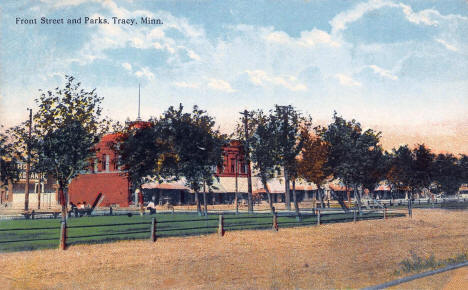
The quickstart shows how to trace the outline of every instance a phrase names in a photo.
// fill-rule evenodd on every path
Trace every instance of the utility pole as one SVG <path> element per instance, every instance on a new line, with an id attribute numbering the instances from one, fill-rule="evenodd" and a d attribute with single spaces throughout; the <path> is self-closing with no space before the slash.
<path id="1" fill-rule="evenodd" d="M 140 114 L 140 82 L 139 84 L 139 88 L 138 103 L 138 114 L 137 121 L 141 121 Z"/>
<path id="2" fill-rule="evenodd" d="M 31 150 L 30 146 L 32 129 L 32 109 L 28 109 L 29 111 L 29 123 L 28 138 L 26 143 L 27 145 L 27 151 L 26 168 L 26 172 L 25 195 L 25 203 L 24 210 L 28 212 L 29 206 L 29 191 L 30 171 L 30 154 Z"/>
<path id="3" fill-rule="evenodd" d="M 290 181 L 289 170 L 288 165 L 289 167 L 288 161 L 285 157 L 284 159 L 283 168 L 284 173 L 285 185 L 285 203 L 287 210 L 291 210 L 290 189 Z M 288 140 L 288 133 L 287 135 L 289 121 L 289 117 L 290 107 L 288 106 L 278 106 L 279 111 L 283 118 L 283 128 L 282 128 L 284 136 L 282 137 L 284 138 L 283 142 L 287 142 Z M 287 152 L 283 152 L 284 155 Z"/>
<path id="4" fill-rule="evenodd" d="M 249 213 L 253 213 L 252 194 L 252 185 L 251 174 L 250 161 L 250 157 L 248 136 L 248 119 L 249 113 L 246 109 L 242 112 L 239 113 L 244 116 L 244 121 L 243 119 L 244 124 L 245 142 L 245 152 L 247 167 L 247 171 L 248 191 L 248 211 Z"/>
<path id="5" fill-rule="evenodd" d="M 237 152 L 236 151 L 235 168 L 235 198 L 236 210 L 236 214 L 238 214 L 238 157 L 239 153 Z"/>
<path id="6" fill-rule="evenodd" d="M 43 177 L 42 173 L 39 174 L 38 192 L 38 209 L 42 208 L 41 207 L 41 193 L 42 189 Z"/>

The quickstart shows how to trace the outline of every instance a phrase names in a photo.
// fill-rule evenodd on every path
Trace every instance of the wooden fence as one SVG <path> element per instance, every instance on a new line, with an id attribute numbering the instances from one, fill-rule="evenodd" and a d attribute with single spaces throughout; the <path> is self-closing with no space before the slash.
<path id="1" fill-rule="evenodd" d="M 46 241 L 59 241 L 59 249 L 65 250 L 70 244 L 74 244 L 78 240 L 88 239 L 86 241 L 101 242 L 108 240 L 112 240 L 112 236 L 128 239 L 135 235 L 138 240 L 145 237 L 153 242 L 157 241 L 158 237 L 163 236 L 191 235 L 197 235 L 209 233 L 217 233 L 221 238 L 228 231 L 246 229 L 266 229 L 270 228 L 274 231 L 278 231 L 282 227 L 314 225 L 320 225 L 326 223 L 348 222 L 360 220 L 381 218 L 386 219 L 389 215 L 386 207 L 382 210 L 369 212 L 362 216 L 358 216 L 356 210 L 353 211 L 353 215 L 347 214 L 333 214 L 317 209 L 315 214 L 309 214 L 300 216 L 272 213 L 274 214 L 258 214 L 251 216 L 240 216 L 229 214 L 210 215 L 201 218 L 174 220 L 157 220 L 156 216 L 149 221 L 125 223 L 74 225 L 68 225 L 66 221 L 62 221 L 59 227 L 4 228 L 0 230 L 0 235 L 7 232 L 24 231 L 34 231 L 42 233 L 49 231 L 59 231 L 59 235 L 52 237 L 45 237 L 24 238 L 9 240 L 0 240 L 0 244 L 7 244 Z M 391 217 L 402 216 L 406 216 L 403 214 L 391 213 Z M 205 223 L 205 225 L 192 226 L 196 223 Z M 93 230 L 99 228 L 101 232 Z M 70 232 L 79 232 L 74 234 L 70 234 Z M 110 228 L 117 229 L 115 232 Z"/>

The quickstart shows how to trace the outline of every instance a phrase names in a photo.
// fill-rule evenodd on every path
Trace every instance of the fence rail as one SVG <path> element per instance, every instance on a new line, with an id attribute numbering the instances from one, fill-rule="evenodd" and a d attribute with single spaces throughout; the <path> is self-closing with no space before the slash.
<path id="1" fill-rule="evenodd" d="M 143 239 L 148 238 L 155 242 L 158 236 L 198 235 L 219 231 L 220 236 L 224 235 L 225 230 L 256 229 L 266 229 L 270 228 L 276 231 L 282 227 L 306 226 L 317 224 L 343 222 L 371 219 L 378 219 L 390 217 L 405 216 L 405 214 L 390 212 L 386 209 L 380 210 L 364 210 L 362 217 L 352 213 L 333 213 L 327 210 L 315 209 L 316 214 L 309 212 L 302 212 L 299 216 L 292 214 L 263 213 L 248 216 L 228 214 L 202 216 L 197 219 L 192 218 L 165 220 L 158 220 L 154 217 L 149 221 L 138 222 L 104 223 L 81 225 L 74 225 L 63 222 L 56 226 L 49 226 L 25 228 L 14 227 L 0 229 L 3 237 L 8 239 L 2 241 L 0 237 L 0 251 L 9 244 L 24 244 L 21 249 L 33 249 L 35 243 L 39 243 L 43 246 L 51 247 L 55 244 L 45 242 L 57 241 L 60 249 L 64 249 L 70 244 L 94 242 L 102 242 L 111 240 L 132 239 Z M 53 230 L 60 231 L 59 233 L 46 233 Z"/>

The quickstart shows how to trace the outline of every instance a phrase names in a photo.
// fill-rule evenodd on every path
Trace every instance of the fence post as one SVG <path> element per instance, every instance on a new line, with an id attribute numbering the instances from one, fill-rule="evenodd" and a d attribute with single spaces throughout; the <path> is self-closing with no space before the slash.
<path id="1" fill-rule="evenodd" d="M 356 214 L 356 209 L 354 206 L 353 213 L 353 222 L 356 223 L 357 213 Z"/>
<path id="2" fill-rule="evenodd" d="M 219 216 L 219 220 L 218 231 L 218 235 L 222 237 L 223 235 L 224 237 L 224 218 L 222 214 L 220 215 Z"/>
<path id="3" fill-rule="evenodd" d="M 62 220 L 61 223 L 60 244 L 60 248 L 61 250 L 65 250 L 66 248 L 67 230 L 66 220 Z"/>
<path id="4" fill-rule="evenodd" d="M 156 227 L 157 223 L 156 222 L 156 218 L 153 217 L 152 219 L 151 230 L 151 241 L 154 242 L 156 241 L 156 232 L 157 228 Z"/>
<path id="5" fill-rule="evenodd" d="M 412 218 L 412 201 L 410 200 L 408 200 L 408 212 L 409 218 Z"/>
<path id="6" fill-rule="evenodd" d="M 277 231 L 278 231 L 278 226 L 277 215 L 275 210 L 273 206 L 273 217 L 272 226 L 272 230 Z"/>
<path id="7" fill-rule="evenodd" d="M 320 225 L 321 223 L 321 213 L 320 209 L 318 209 L 317 214 L 317 225 Z"/>
<path id="8" fill-rule="evenodd" d="M 385 221 L 387 218 L 387 208 L 385 204 L 384 203 L 384 206 L 383 215 Z"/>

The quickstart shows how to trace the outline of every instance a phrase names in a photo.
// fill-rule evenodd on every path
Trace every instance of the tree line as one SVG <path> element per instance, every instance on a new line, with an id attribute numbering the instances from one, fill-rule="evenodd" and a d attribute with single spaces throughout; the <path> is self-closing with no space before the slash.
<path id="1" fill-rule="evenodd" d="M 36 100 L 37 107 L 31 119 L 0 133 L 0 178 L 3 185 L 12 180 L 18 179 L 18 168 L 14 165 L 19 161 L 31 163 L 31 171 L 43 175 L 50 175 L 57 180 L 62 210 L 66 211 L 66 194 L 69 183 L 78 174 L 87 169 L 96 152 L 96 145 L 104 134 L 115 133 L 117 137 L 112 146 L 119 158 L 119 165 L 123 167 L 134 190 L 140 188 L 146 182 L 166 182 L 184 178 L 186 185 L 194 192 L 198 213 L 206 213 L 206 193 L 216 189 L 216 169 L 223 166 L 223 147 L 232 139 L 241 140 L 248 164 L 252 161 L 253 172 L 260 178 L 273 211 L 273 203 L 267 181 L 279 175 L 284 176 L 286 209 L 291 209 L 291 195 L 295 211 L 299 216 L 299 207 L 295 181 L 301 180 L 317 185 L 317 198 L 323 206 L 324 185 L 333 180 L 339 180 L 348 191 L 353 191 L 360 212 L 361 200 L 366 189 L 372 194 L 377 185 L 384 180 L 388 183 L 392 192 L 406 192 L 410 198 L 421 192 L 455 194 L 462 183 L 468 183 L 468 156 L 445 153 L 435 154 L 422 143 L 410 148 L 407 144 L 386 152 L 381 145 L 381 133 L 372 129 L 363 129 L 360 123 L 355 120 L 346 120 L 335 112 L 331 124 L 313 127 L 312 116 L 302 113 L 292 106 L 276 106 L 267 112 L 260 110 L 244 111 L 232 135 L 222 134 L 216 126 L 215 119 L 196 105 L 187 113 L 182 105 L 169 107 L 160 117 L 151 117 L 148 121 L 130 123 L 126 127 L 102 115 L 102 98 L 98 97 L 95 90 L 87 91 L 71 76 L 66 76 L 64 87 L 42 92 Z M 346 211 L 346 192 L 331 192 Z M 249 180 L 248 205 L 249 211 L 253 211 L 251 179 Z M 203 211 L 199 196 L 203 192 Z"/>

